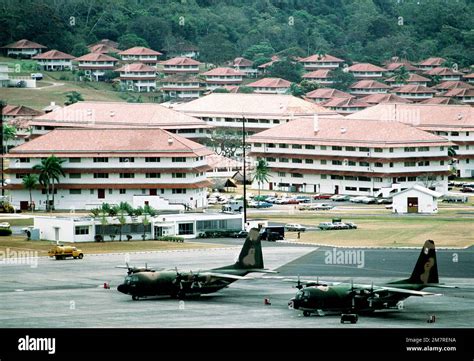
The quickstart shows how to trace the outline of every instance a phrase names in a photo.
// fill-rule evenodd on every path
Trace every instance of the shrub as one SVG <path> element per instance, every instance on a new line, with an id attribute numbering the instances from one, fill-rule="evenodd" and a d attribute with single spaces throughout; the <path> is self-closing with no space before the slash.
<path id="1" fill-rule="evenodd" d="M 157 240 L 161 241 L 176 242 L 184 242 L 184 238 L 183 237 L 171 236 L 163 236 L 158 238 Z"/>

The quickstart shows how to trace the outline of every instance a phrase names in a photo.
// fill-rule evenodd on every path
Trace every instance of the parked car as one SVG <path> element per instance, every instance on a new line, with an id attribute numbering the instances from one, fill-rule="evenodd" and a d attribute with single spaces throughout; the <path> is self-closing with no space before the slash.
<path id="1" fill-rule="evenodd" d="M 349 229 L 356 229 L 358 228 L 357 224 L 356 224 L 352 222 L 344 222 L 348 227 L 349 225 Z"/>
<path id="2" fill-rule="evenodd" d="M 250 201 L 248 204 L 249 207 L 258 208 L 268 208 L 273 206 L 273 204 L 268 202 L 262 201 Z"/>
<path id="3" fill-rule="evenodd" d="M 334 195 L 329 198 L 333 201 L 339 202 L 340 201 L 349 201 L 350 197 L 347 195 Z"/>
<path id="4" fill-rule="evenodd" d="M 311 198 L 308 196 L 297 196 L 296 199 L 299 203 L 307 203 L 311 202 Z"/>
<path id="5" fill-rule="evenodd" d="M 40 80 L 44 79 L 43 78 L 43 74 L 41 73 L 32 73 L 31 75 L 31 79 Z"/>
<path id="6" fill-rule="evenodd" d="M 288 231 L 300 232 L 304 232 L 306 229 L 307 228 L 299 224 L 286 224 L 285 226 L 285 230 Z"/>
<path id="7" fill-rule="evenodd" d="M 357 196 L 355 197 L 351 197 L 349 201 L 353 203 L 362 203 L 363 199 L 367 198 L 364 196 Z"/>
<path id="8" fill-rule="evenodd" d="M 332 222 L 323 222 L 318 225 L 318 227 L 319 229 L 324 230 L 331 230 L 335 229 L 335 228 Z"/>
<path id="9" fill-rule="evenodd" d="M 379 198 L 381 199 L 377 199 L 377 203 L 380 204 L 392 204 L 392 199 L 390 198 Z"/>
<path id="10" fill-rule="evenodd" d="M 461 192 L 466 193 L 474 193 L 474 187 L 463 187 L 461 190 Z"/>
<path id="11" fill-rule="evenodd" d="M 231 236 L 231 237 L 236 238 L 246 238 L 248 235 L 248 233 L 249 232 L 241 230 L 243 231 L 233 233 Z"/>
<path id="12" fill-rule="evenodd" d="M 312 197 L 315 199 L 329 199 L 334 195 L 330 194 L 317 194 Z"/>
<path id="13" fill-rule="evenodd" d="M 309 206 L 311 210 L 329 210 L 334 208 L 335 207 L 330 204 L 324 203 L 317 203 L 309 205 Z"/>
<path id="14" fill-rule="evenodd" d="M 373 204 L 377 202 L 376 198 L 372 197 L 363 197 L 363 198 L 361 202 L 361 203 L 366 204 Z"/>

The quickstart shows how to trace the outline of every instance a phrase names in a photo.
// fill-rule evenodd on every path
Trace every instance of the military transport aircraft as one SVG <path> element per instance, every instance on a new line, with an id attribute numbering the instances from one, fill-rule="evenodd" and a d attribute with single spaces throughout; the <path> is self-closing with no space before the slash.
<path id="1" fill-rule="evenodd" d="M 238 280 L 245 279 L 247 274 L 252 272 L 265 273 L 277 273 L 264 268 L 263 258 L 260 237 L 259 229 L 253 229 L 249 232 L 236 263 L 228 266 L 204 271 L 192 272 L 178 272 L 178 270 L 157 271 L 152 269 L 144 268 L 132 268 L 127 265 L 128 271 L 123 284 L 119 285 L 117 290 L 125 294 L 132 295 L 133 300 L 149 296 L 169 296 L 177 298 L 183 298 L 187 296 L 194 296 L 212 293 L 226 287 L 230 284 Z"/>
<path id="2" fill-rule="evenodd" d="M 373 284 L 335 283 L 307 280 L 302 281 L 298 278 L 296 286 L 299 290 L 294 298 L 290 300 L 288 304 L 289 308 L 303 311 L 303 316 L 309 316 L 313 313 L 324 314 L 324 312 L 339 312 L 351 314 L 364 313 L 370 313 L 376 310 L 394 308 L 401 306 L 400 302 L 411 296 L 433 296 L 438 294 L 422 291 L 425 287 L 452 288 L 458 288 L 453 286 L 447 286 L 439 283 L 435 245 L 431 239 L 424 244 L 417 262 L 410 278 L 387 283 L 379 286 Z"/>

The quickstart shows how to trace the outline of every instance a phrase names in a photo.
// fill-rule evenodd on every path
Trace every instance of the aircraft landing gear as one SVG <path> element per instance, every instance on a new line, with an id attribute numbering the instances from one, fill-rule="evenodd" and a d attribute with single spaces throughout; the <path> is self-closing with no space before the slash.
<path id="1" fill-rule="evenodd" d="M 132 298 L 132 300 L 136 301 L 139 300 L 139 297 L 135 295 L 133 295 Z"/>
<path id="2" fill-rule="evenodd" d="M 304 317 L 308 317 L 311 316 L 311 312 L 309 311 L 303 311 L 303 315 Z"/>

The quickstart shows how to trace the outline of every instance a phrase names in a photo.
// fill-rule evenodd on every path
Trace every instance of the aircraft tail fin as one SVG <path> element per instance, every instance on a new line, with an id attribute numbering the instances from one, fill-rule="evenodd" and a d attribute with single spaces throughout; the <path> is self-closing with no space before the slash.
<path id="1" fill-rule="evenodd" d="M 249 233 L 244 243 L 236 263 L 232 265 L 221 268 L 224 269 L 239 269 L 243 270 L 252 269 L 263 269 L 264 267 L 263 256 L 259 230 L 253 227 L 249 232 Z"/>
<path id="2" fill-rule="evenodd" d="M 424 244 L 410 278 L 401 281 L 393 282 L 396 283 L 407 283 L 424 285 L 433 284 L 439 284 L 438 270 L 437 265 L 436 253 L 435 244 L 433 240 L 427 240 Z"/>

